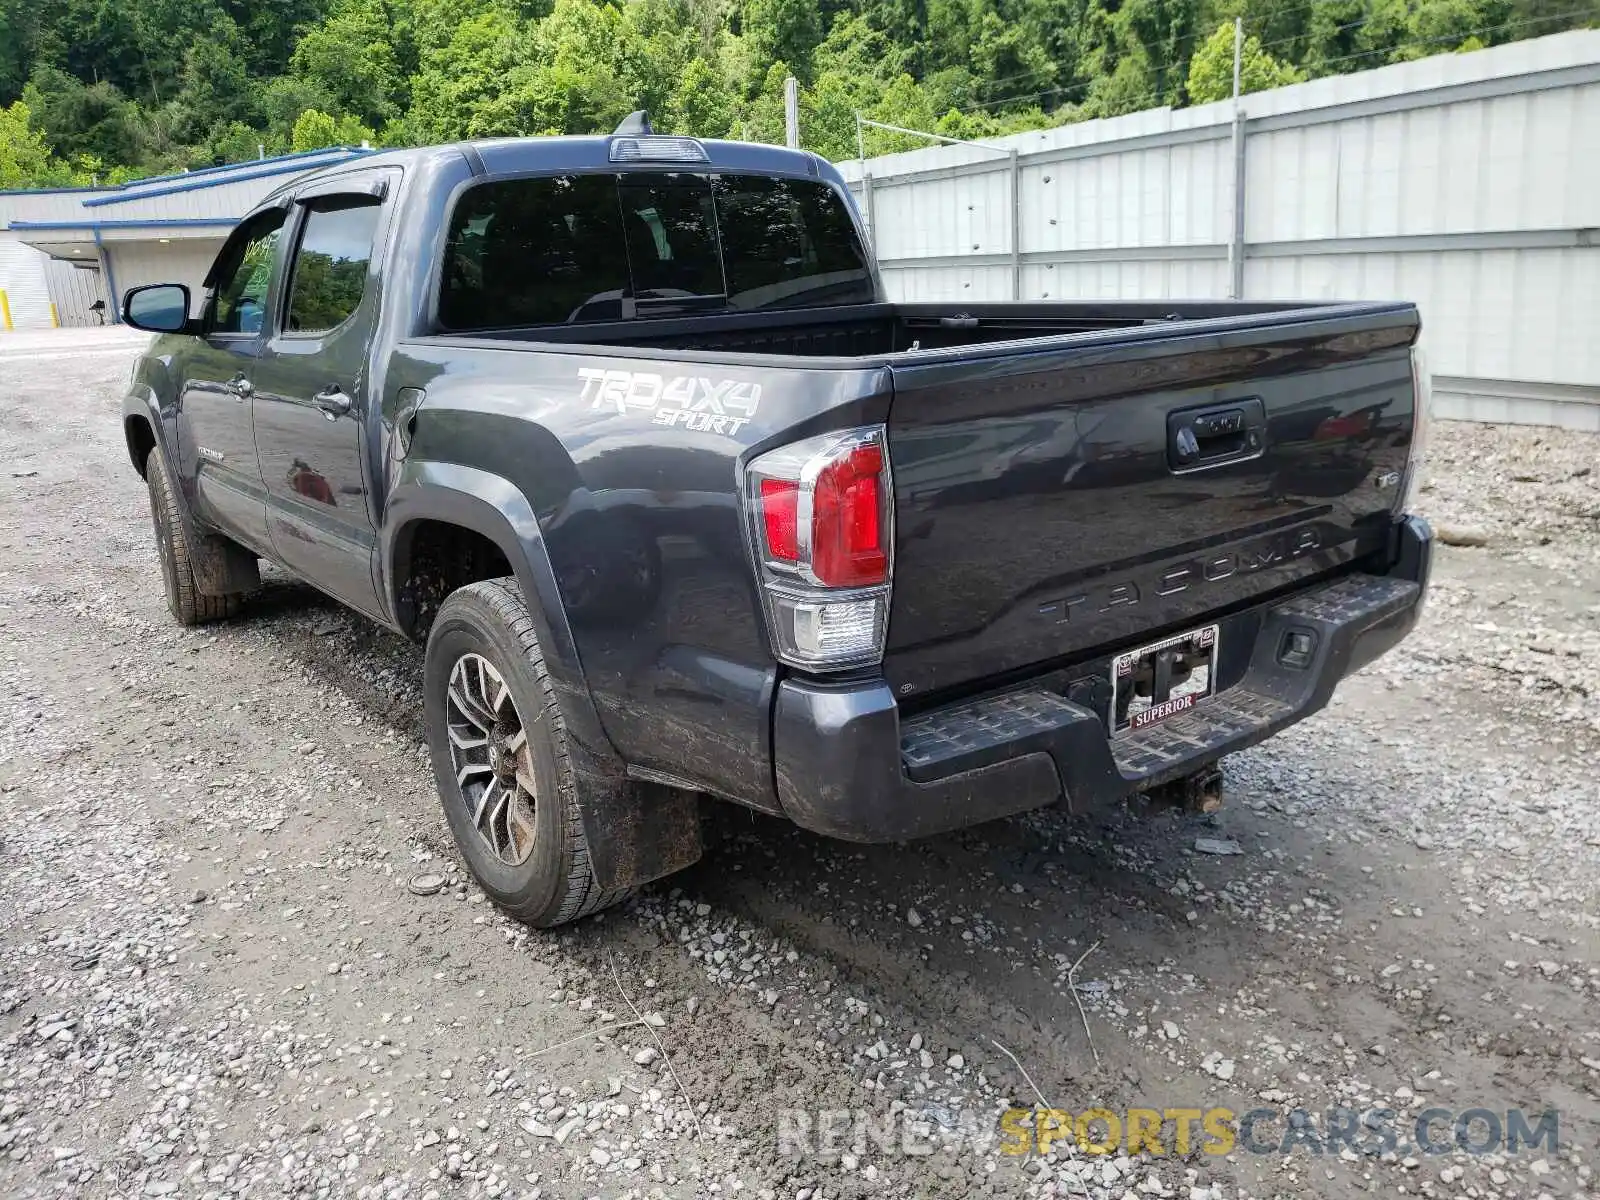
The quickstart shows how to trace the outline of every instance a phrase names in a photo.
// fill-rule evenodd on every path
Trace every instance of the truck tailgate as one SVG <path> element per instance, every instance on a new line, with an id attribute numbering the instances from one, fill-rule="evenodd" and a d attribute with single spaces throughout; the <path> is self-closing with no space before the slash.
<path id="1" fill-rule="evenodd" d="M 1329 306 L 896 356 L 888 430 L 896 509 L 896 543 L 885 674 L 899 696 L 912 699 L 1180 631 L 1218 612 L 1337 569 L 1386 546 L 1412 434 L 1414 399 L 1409 350 L 1420 322 L 1408 303 Z"/>

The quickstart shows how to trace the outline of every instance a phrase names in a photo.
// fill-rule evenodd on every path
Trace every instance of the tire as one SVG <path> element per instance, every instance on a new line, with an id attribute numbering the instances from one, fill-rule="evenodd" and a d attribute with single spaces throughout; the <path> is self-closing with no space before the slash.
<path id="1" fill-rule="evenodd" d="M 555 927 L 591 914 L 623 900 L 634 889 L 603 890 L 596 880 L 580 816 L 565 727 L 528 610 L 513 578 L 473 583 L 454 592 L 442 603 L 429 633 L 424 663 L 425 717 L 430 754 L 447 822 L 467 866 L 487 895 L 510 916 L 539 928 Z"/>
<path id="2" fill-rule="evenodd" d="M 146 460 L 145 472 L 166 597 L 169 609 L 181 625 L 191 626 L 229 618 L 238 613 L 244 594 L 207 595 L 199 591 L 191 565 L 191 551 L 175 493 L 158 451 L 152 448 Z"/>

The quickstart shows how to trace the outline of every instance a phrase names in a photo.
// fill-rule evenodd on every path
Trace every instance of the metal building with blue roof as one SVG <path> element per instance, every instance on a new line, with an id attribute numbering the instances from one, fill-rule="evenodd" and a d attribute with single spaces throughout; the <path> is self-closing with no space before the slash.
<path id="1" fill-rule="evenodd" d="M 120 322 L 120 295 L 136 284 L 165 281 L 186 282 L 198 299 L 202 280 L 230 228 L 263 197 L 295 176 L 371 152 L 366 148 L 335 147 L 139 180 L 111 187 L 46 189 L 0 192 L 0 334 L 6 329 Z"/>

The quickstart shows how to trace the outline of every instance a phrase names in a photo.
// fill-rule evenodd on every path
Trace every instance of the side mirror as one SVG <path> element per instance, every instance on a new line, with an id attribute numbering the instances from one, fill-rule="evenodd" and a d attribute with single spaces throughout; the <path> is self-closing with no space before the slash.
<path id="1" fill-rule="evenodd" d="M 182 333 L 188 328 L 190 294 L 187 286 L 180 284 L 152 284 L 132 288 L 126 292 L 123 303 L 123 317 L 126 323 L 134 328 L 153 333 Z"/>

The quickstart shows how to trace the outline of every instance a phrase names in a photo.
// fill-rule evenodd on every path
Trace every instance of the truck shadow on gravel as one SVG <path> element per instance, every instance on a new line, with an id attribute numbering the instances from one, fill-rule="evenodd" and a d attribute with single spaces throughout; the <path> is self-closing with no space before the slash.
<path id="1" fill-rule="evenodd" d="M 1250 1103 L 1253 1092 L 1310 1071 L 1330 1090 L 1309 1100 L 1331 1104 L 1335 1079 L 1376 1077 L 1392 1087 L 1410 1086 L 1429 1070 L 1447 1068 L 1459 1098 L 1533 1104 L 1543 1095 L 1578 1095 L 1561 1083 L 1562 1064 L 1583 1052 L 1568 1032 L 1582 1027 L 1582 997 L 1536 977 L 1500 990 L 1483 976 L 1486 930 L 1461 919 L 1453 883 L 1379 821 L 1343 809 L 1357 787 L 1375 795 L 1368 807 L 1404 811 L 1404 796 L 1386 793 L 1382 764 L 1337 753 L 1316 721 L 1283 747 L 1257 749 L 1225 761 L 1229 802 L 1221 814 L 1137 813 L 1125 806 L 1077 817 L 1059 806 L 913 843 L 861 846 L 831 840 L 730 804 L 706 805 L 706 855 L 695 867 L 645 889 L 641 915 L 682 897 L 801 952 L 808 970 L 825 969 L 895 1026 L 959 1053 L 1020 1098 L 1028 1088 L 994 1043 L 1018 1055 L 1046 1091 L 1111 1105 Z M 377 724 L 420 743 L 422 650 L 296 584 L 273 578 L 240 621 L 217 634 L 259 639 Z M 558 936 L 598 976 L 611 953 L 673 958 L 681 953 L 624 912 L 618 918 L 587 922 Z M 411 836 L 452 862 L 458 858 L 430 787 L 400 802 Z M 1548 1019 L 1506 1021 L 1511 996 L 1547 1007 Z M 837 1052 L 867 1069 L 852 1034 L 822 1030 Z M 1238 854 L 1199 853 L 1196 838 L 1239 847 Z M 684 957 L 672 967 L 690 984 L 705 967 Z M 687 1068 L 716 1090 L 715 1062 Z M 1202 1066 L 1208 1052 L 1231 1064 Z"/>

